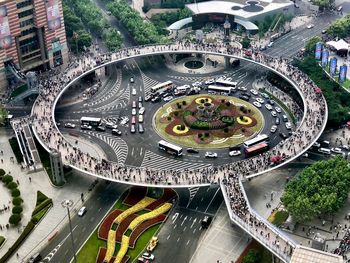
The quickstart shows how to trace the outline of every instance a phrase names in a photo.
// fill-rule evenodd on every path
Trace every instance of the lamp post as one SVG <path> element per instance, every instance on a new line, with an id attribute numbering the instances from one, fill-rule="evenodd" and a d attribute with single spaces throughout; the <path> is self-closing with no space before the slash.
<path id="1" fill-rule="evenodd" d="M 67 212 L 69 221 L 70 233 L 72 245 L 73 252 L 74 262 L 77 263 L 75 248 L 74 243 L 72 227 L 70 213 L 70 209 L 73 205 L 73 202 L 74 201 L 66 199 L 68 200 L 63 200 L 61 203 L 62 207 L 67 209 Z"/>

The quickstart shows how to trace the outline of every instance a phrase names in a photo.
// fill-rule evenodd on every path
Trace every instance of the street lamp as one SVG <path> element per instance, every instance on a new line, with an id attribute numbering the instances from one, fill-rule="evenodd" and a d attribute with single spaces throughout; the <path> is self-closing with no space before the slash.
<path id="1" fill-rule="evenodd" d="M 63 208 L 67 208 L 67 212 L 69 221 L 70 233 L 71 237 L 72 245 L 73 252 L 74 262 L 77 263 L 75 248 L 74 243 L 72 227 L 70 213 L 70 209 L 73 205 L 73 201 L 67 199 L 62 201 L 61 204 Z"/>

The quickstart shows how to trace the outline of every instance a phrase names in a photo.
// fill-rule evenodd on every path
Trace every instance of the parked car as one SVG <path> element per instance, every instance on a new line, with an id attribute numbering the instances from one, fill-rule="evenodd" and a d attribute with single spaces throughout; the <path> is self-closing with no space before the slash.
<path id="1" fill-rule="evenodd" d="M 314 24 L 309 24 L 307 27 L 307 29 L 312 29 L 314 26 Z"/>
<path id="2" fill-rule="evenodd" d="M 142 254 L 142 257 L 146 259 L 153 260 L 155 259 L 153 258 L 155 258 L 153 254 L 146 252 Z"/>
<path id="3" fill-rule="evenodd" d="M 282 118 L 284 122 L 288 122 L 288 117 L 286 115 L 282 115 Z"/>
<path id="4" fill-rule="evenodd" d="M 239 87 L 238 86 L 238 90 L 245 91 L 247 91 L 247 88 L 243 86 Z"/>
<path id="5" fill-rule="evenodd" d="M 280 123 L 280 118 L 278 117 L 276 117 L 275 122 L 276 125 L 279 125 Z"/>
<path id="6" fill-rule="evenodd" d="M 161 98 L 158 96 L 157 96 L 151 99 L 152 104 L 153 103 L 160 102 Z"/>
<path id="7" fill-rule="evenodd" d="M 261 108 L 261 106 L 262 106 L 259 102 L 255 101 L 254 100 L 253 105 L 259 108 Z"/>
<path id="8" fill-rule="evenodd" d="M 146 95 L 144 99 L 146 102 L 150 101 L 152 97 L 150 95 Z"/>
<path id="9" fill-rule="evenodd" d="M 276 111 L 271 111 L 271 115 L 274 117 L 278 116 L 277 115 Z"/>
<path id="10" fill-rule="evenodd" d="M 82 206 L 78 212 L 78 216 L 82 217 L 83 216 L 84 216 L 87 211 L 86 207 L 84 205 L 83 208 Z"/>
<path id="11" fill-rule="evenodd" d="M 246 101 L 249 101 L 249 97 L 244 95 L 240 95 L 239 98 Z"/>
<path id="12" fill-rule="evenodd" d="M 333 153 L 340 154 L 346 154 L 340 149 L 342 148 L 335 147 L 333 148 L 331 148 L 331 150 Z"/>
<path id="13" fill-rule="evenodd" d="M 280 107 L 277 107 L 276 105 L 275 110 L 277 113 L 281 113 L 282 112 Z"/>
<path id="14" fill-rule="evenodd" d="M 267 46 L 270 47 L 272 47 L 274 43 L 274 42 L 271 41 Z"/>
<path id="15" fill-rule="evenodd" d="M 163 102 L 167 102 L 173 99 L 173 96 L 166 96 L 163 100 L 165 101 Z"/>
<path id="16" fill-rule="evenodd" d="M 147 251 L 152 252 L 154 250 L 158 243 L 158 237 L 154 236 L 153 236 L 150 241 L 147 247 Z"/>
<path id="17" fill-rule="evenodd" d="M 251 89 L 250 92 L 254 95 L 258 95 L 258 91 L 254 89 Z"/>
<path id="18" fill-rule="evenodd" d="M 112 132 L 113 135 L 120 136 L 122 135 L 122 132 L 121 131 L 117 129 L 113 129 Z"/>
<path id="19" fill-rule="evenodd" d="M 217 158 L 217 153 L 211 152 L 206 152 L 205 155 L 206 158 Z"/>
<path id="20" fill-rule="evenodd" d="M 262 95 L 265 99 L 269 99 L 270 98 L 268 94 L 264 93 L 261 93 L 261 97 Z"/>
<path id="21" fill-rule="evenodd" d="M 275 133 L 277 129 L 277 125 L 273 125 L 270 130 L 271 133 Z"/>
<path id="22" fill-rule="evenodd" d="M 285 133 L 281 132 L 279 134 L 281 138 L 282 136 L 282 139 L 287 139 L 288 137 Z"/>
<path id="23" fill-rule="evenodd" d="M 141 107 L 139 110 L 139 114 L 143 115 L 145 111 L 145 107 Z"/>
<path id="24" fill-rule="evenodd" d="M 143 100 L 142 96 L 139 96 L 138 98 L 138 102 L 142 102 Z"/>
<path id="25" fill-rule="evenodd" d="M 132 114 L 134 117 L 137 113 L 136 109 L 134 107 L 132 110 Z"/>

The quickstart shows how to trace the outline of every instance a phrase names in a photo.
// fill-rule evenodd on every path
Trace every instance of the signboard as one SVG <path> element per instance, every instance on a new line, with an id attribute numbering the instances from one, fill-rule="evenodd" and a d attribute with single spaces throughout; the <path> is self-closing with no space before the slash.
<path id="1" fill-rule="evenodd" d="M 12 43 L 12 37 L 10 32 L 10 28 L 7 13 L 7 8 L 4 4 L 3 6 L 0 6 L 0 48 L 5 49 L 11 47 Z"/>
<path id="2" fill-rule="evenodd" d="M 58 0 L 47 0 L 46 3 L 47 16 L 48 24 L 48 28 L 53 31 L 61 27 L 61 19 L 60 15 L 59 8 Z"/>
<path id="3" fill-rule="evenodd" d="M 321 57 L 322 48 L 322 44 L 323 43 L 319 42 L 317 44 L 316 42 L 315 53 L 315 58 L 319 60 Z"/>
<path id="4" fill-rule="evenodd" d="M 326 49 L 324 49 L 322 53 L 322 59 L 321 63 L 322 67 L 325 67 L 327 65 L 329 56 L 329 51 Z"/>
<path id="5" fill-rule="evenodd" d="M 340 82 L 344 82 L 346 79 L 347 70 L 347 66 L 345 65 L 341 66 L 340 65 L 339 76 L 339 80 Z"/>
<path id="6" fill-rule="evenodd" d="M 337 60 L 336 58 L 331 58 L 330 61 L 330 72 L 331 76 L 334 76 L 336 74 Z"/>

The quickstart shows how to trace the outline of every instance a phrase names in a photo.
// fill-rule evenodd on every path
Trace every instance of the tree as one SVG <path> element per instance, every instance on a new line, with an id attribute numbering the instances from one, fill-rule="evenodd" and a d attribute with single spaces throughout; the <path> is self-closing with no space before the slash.
<path id="1" fill-rule="evenodd" d="M 321 42 L 322 42 L 322 40 L 319 36 L 315 36 L 311 38 L 310 38 L 306 44 L 305 45 L 305 51 L 309 54 L 314 54 L 315 50 L 316 43 Z"/>
<path id="2" fill-rule="evenodd" d="M 18 224 L 21 220 L 21 216 L 18 214 L 12 214 L 9 219 L 9 223 L 13 225 L 18 225 Z"/>
<path id="3" fill-rule="evenodd" d="M 321 10 L 328 9 L 330 9 L 334 4 L 334 0 L 312 0 L 312 3 L 315 5 L 319 6 Z"/>
<path id="4" fill-rule="evenodd" d="M 250 249 L 247 255 L 243 258 L 242 263 L 257 263 L 261 262 L 261 257 L 262 257 L 260 252 L 256 249 Z"/>
<path id="5" fill-rule="evenodd" d="M 327 30 L 327 33 L 334 37 L 344 38 L 350 35 L 350 14 L 346 15 L 346 16 L 339 19 L 338 19 L 331 24 Z"/>
<path id="6" fill-rule="evenodd" d="M 297 222 L 304 222 L 309 221 L 318 216 L 334 214 L 336 212 L 342 207 L 347 199 L 350 188 L 350 167 L 348 167 L 348 161 L 339 156 L 338 157 L 325 161 L 320 161 L 313 164 L 305 169 L 299 174 L 293 180 L 289 182 L 281 199 L 284 205 L 288 211 Z"/>
<path id="7" fill-rule="evenodd" d="M 241 41 L 242 47 L 245 48 L 249 48 L 250 44 L 250 40 L 246 35 Z"/>

